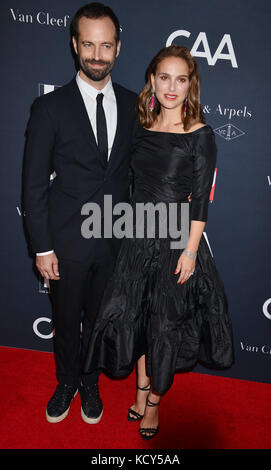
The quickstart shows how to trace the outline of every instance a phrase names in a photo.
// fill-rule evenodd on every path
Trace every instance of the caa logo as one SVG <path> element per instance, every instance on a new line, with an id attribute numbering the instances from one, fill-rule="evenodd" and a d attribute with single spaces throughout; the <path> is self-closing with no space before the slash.
<path id="1" fill-rule="evenodd" d="M 33 330 L 36 335 L 41 338 L 46 340 L 48 339 L 52 339 L 55 333 L 55 331 L 53 330 L 49 332 L 51 333 L 45 334 L 40 331 L 39 332 L 40 324 L 44 323 L 48 323 L 51 324 L 51 319 L 47 317 L 40 317 L 36 319 L 33 324 Z M 80 323 L 80 333 L 82 336 L 82 323 Z"/>
<path id="2" fill-rule="evenodd" d="M 271 298 L 270 298 L 266 300 L 263 305 L 263 313 L 266 317 L 267 318 L 270 320 L 271 320 L 271 313 L 268 312 L 268 308 L 271 303 Z"/>
<path id="3" fill-rule="evenodd" d="M 54 331 L 53 331 L 48 334 L 44 334 L 39 331 L 40 322 L 41 323 L 45 322 L 47 323 L 51 323 L 51 319 L 46 317 L 41 317 L 37 319 L 36 319 L 33 324 L 33 330 L 35 334 L 39 337 L 43 339 L 50 339 L 53 337 L 54 333 Z"/>
<path id="4" fill-rule="evenodd" d="M 233 68 L 238 68 L 237 62 L 230 34 L 224 34 L 224 35 L 215 52 L 212 57 L 210 49 L 208 42 L 207 36 L 205 32 L 200 32 L 191 50 L 190 51 L 192 56 L 199 57 L 206 57 L 207 61 L 210 66 L 214 66 L 218 60 L 227 60 L 231 62 Z M 183 30 L 178 30 L 171 33 L 167 40 L 166 46 L 170 46 L 175 38 L 182 36 L 183 37 L 189 38 L 191 34 L 189 31 Z M 225 47 L 227 48 L 227 52 L 222 52 Z M 199 46 L 204 50 L 198 50 Z"/>

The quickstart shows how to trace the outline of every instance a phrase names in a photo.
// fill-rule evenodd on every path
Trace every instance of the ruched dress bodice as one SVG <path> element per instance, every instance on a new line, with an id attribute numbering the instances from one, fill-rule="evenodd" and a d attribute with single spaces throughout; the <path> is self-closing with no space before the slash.
<path id="1" fill-rule="evenodd" d="M 139 202 L 187 202 L 188 195 L 192 192 L 193 196 L 190 210 L 191 214 L 191 219 L 207 221 L 209 197 L 213 179 L 217 155 L 217 149 L 214 134 L 210 126 L 206 125 L 192 132 L 182 134 L 178 133 L 169 133 L 153 131 L 141 127 L 135 136 L 134 149 L 131 165 L 134 177 L 134 187 L 133 202 Z"/>

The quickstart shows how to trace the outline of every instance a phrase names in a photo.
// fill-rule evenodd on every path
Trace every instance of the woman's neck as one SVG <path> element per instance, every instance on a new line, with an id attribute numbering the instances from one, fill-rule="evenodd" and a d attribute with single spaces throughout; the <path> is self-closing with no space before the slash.
<path id="1" fill-rule="evenodd" d="M 180 109 L 179 107 L 175 109 L 170 109 L 162 108 L 161 106 L 161 110 L 157 118 L 156 125 L 156 127 L 158 127 L 162 129 L 176 129 L 176 131 L 181 130 L 183 126 L 182 122 L 181 121 L 181 114 Z"/>

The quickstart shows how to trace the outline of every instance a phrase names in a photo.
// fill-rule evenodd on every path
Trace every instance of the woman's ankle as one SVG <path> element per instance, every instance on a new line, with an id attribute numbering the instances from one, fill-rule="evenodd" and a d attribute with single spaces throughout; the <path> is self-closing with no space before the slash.
<path id="1" fill-rule="evenodd" d="M 161 395 L 157 394 L 151 389 L 148 395 L 148 400 L 150 403 L 151 404 L 159 404 L 161 399 Z"/>

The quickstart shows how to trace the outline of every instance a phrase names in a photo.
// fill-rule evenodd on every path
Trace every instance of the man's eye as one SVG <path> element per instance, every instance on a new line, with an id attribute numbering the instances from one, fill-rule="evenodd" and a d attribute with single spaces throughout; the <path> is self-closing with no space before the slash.
<path id="1" fill-rule="evenodd" d="M 166 80 L 167 78 L 167 76 L 162 76 L 160 77 L 162 80 Z"/>

